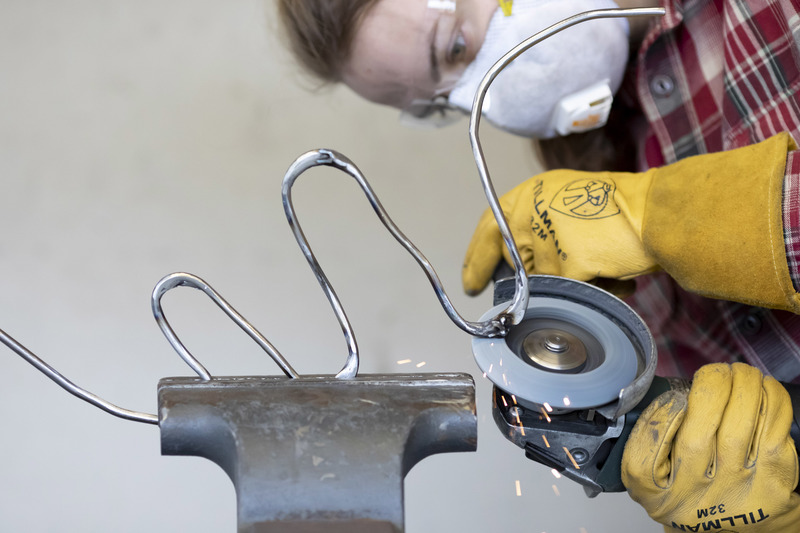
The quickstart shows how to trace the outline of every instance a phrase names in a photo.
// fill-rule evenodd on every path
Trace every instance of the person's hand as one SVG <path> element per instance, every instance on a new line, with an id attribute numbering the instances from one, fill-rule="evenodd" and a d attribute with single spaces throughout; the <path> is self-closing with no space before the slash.
<path id="1" fill-rule="evenodd" d="M 658 269 L 657 263 L 645 250 L 641 234 L 644 207 L 653 172 L 641 174 L 604 172 L 597 173 L 562 170 L 554 170 L 533 177 L 501 197 L 501 204 L 528 273 L 557 275 L 585 281 L 596 278 L 627 279 Z M 479 293 L 486 286 L 499 262 L 504 258 L 512 263 L 491 210 L 487 210 L 480 220 L 467 251 L 462 276 L 465 289 L 470 294 Z"/>
<path id="2" fill-rule="evenodd" d="M 796 148 L 790 135 L 783 133 L 755 145 L 724 152 L 695 156 L 644 173 L 584 172 L 558 169 L 535 176 L 504 195 L 500 200 L 528 273 L 557 275 L 585 281 L 601 278 L 624 280 L 662 268 L 687 290 L 711 297 L 800 312 L 800 301 L 792 286 L 783 244 L 782 188 L 787 152 Z M 463 287 L 468 294 L 480 293 L 490 281 L 499 261 L 510 258 L 490 210 L 481 218 L 467 251 L 462 272 Z"/>
<path id="3" fill-rule="evenodd" d="M 653 519 L 665 525 L 665 531 L 716 531 L 734 533 L 797 533 L 800 529 L 800 495 L 793 492 L 798 482 L 798 459 L 790 432 L 792 409 L 790 397 L 782 385 L 771 377 L 764 377 L 758 369 L 742 363 L 705 365 L 696 373 L 689 393 L 668 391 L 648 406 L 637 421 L 627 441 L 622 460 L 622 480 L 632 498 L 644 507 Z"/>

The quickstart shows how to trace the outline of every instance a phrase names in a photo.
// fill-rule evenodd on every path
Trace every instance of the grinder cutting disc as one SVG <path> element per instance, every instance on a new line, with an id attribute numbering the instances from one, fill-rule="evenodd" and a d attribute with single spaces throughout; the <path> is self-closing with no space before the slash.
<path id="1" fill-rule="evenodd" d="M 606 315 L 594 308 L 559 297 L 531 295 L 523 321 L 511 329 L 506 338 L 473 338 L 473 350 L 477 364 L 490 380 L 501 389 L 521 400 L 541 405 L 547 404 L 554 408 L 573 409 L 590 409 L 618 399 L 620 390 L 630 385 L 637 376 L 639 361 L 634 345 L 622 329 Z M 503 303 L 489 310 L 480 320 L 486 320 L 503 311 L 508 304 Z"/>

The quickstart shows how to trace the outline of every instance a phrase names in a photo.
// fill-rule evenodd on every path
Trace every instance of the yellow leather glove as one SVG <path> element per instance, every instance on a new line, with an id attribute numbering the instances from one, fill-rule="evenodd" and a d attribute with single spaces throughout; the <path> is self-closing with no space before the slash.
<path id="1" fill-rule="evenodd" d="M 792 410 L 790 397 L 781 384 L 771 377 L 764 377 L 758 369 L 742 363 L 705 365 L 696 373 L 689 393 L 671 391 L 659 397 L 645 409 L 635 425 L 626 444 L 622 460 L 622 480 L 632 498 L 644 507 L 653 519 L 665 525 L 665 531 L 715 531 L 735 533 L 797 533 L 800 529 L 800 495 L 793 492 L 798 482 L 798 459 L 790 433 Z"/>
<path id="2" fill-rule="evenodd" d="M 587 281 L 597 278 L 627 279 L 662 268 L 686 289 L 711 297 L 800 312 L 800 300 L 793 289 L 785 256 L 782 220 L 782 188 L 787 152 L 796 148 L 790 135 L 783 133 L 757 144 L 735 150 L 697 156 L 642 173 L 550 171 L 531 178 L 500 198 L 528 274 L 551 274 Z M 466 293 L 475 295 L 485 288 L 502 257 L 511 262 L 492 214 L 488 210 L 481 219 L 469 245 L 461 274 Z"/>

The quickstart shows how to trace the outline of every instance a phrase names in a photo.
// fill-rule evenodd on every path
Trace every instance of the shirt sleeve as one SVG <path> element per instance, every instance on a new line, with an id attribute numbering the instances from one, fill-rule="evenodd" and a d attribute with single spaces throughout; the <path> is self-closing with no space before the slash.
<path id="1" fill-rule="evenodd" d="M 800 292 L 800 153 L 797 149 L 788 153 L 784 180 L 783 195 L 783 225 L 786 256 L 790 275 L 795 291 Z"/>

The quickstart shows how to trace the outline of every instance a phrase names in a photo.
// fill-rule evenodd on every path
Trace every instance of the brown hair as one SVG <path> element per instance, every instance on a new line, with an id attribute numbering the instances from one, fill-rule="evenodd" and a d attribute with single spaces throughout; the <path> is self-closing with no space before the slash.
<path id="1" fill-rule="evenodd" d="M 585 171 L 624 171 L 631 172 L 637 170 L 637 148 L 632 125 L 642 116 L 637 109 L 628 105 L 620 98 L 615 100 L 607 125 L 602 128 L 550 139 L 533 141 L 534 151 L 545 169 L 566 168 Z"/>
<path id="2" fill-rule="evenodd" d="M 348 60 L 355 31 L 364 15 L 377 0 L 278 0 L 278 14 L 288 41 L 289 49 L 300 64 L 306 71 L 325 83 L 333 83 L 341 81 L 343 68 Z"/>

